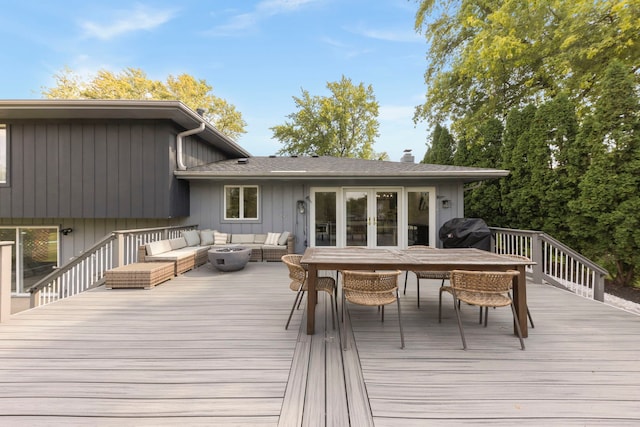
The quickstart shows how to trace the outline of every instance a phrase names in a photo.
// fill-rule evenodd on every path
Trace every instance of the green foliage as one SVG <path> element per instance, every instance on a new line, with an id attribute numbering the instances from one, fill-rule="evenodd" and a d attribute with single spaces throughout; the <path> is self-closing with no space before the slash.
<path id="1" fill-rule="evenodd" d="M 483 168 L 496 168 L 501 162 L 501 154 L 503 127 L 498 119 L 488 121 L 480 126 L 477 132 L 473 132 L 477 137 L 473 140 L 462 141 L 459 146 L 465 154 L 458 157 L 459 165 Z M 479 185 L 473 183 L 465 192 L 465 216 L 483 218 L 487 224 L 494 226 L 501 225 L 502 220 L 500 184 L 498 180 L 482 181 Z"/>
<path id="2" fill-rule="evenodd" d="M 293 97 L 298 112 L 286 116 L 291 120 L 271 128 L 274 138 L 279 140 L 284 146 L 279 150 L 278 154 L 301 155 L 322 155 L 338 157 L 353 157 L 367 159 L 387 159 L 387 153 L 374 153 L 373 148 L 374 141 L 378 134 L 378 106 L 371 84 L 366 88 L 362 82 L 356 86 L 343 75 L 340 81 L 327 83 L 331 96 L 312 96 L 303 88 L 301 97 Z"/>
<path id="3" fill-rule="evenodd" d="M 589 257 L 613 257 L 616 268 L 613 281 L 622 284 L 631 284 L 640 271 L 640 199 L 640 103 L 633 69 L 615 60 L 608 68 L 604 78 L 600 83 L 602 96 L 597 101 L 593 115 L 587 118 L 580 137 L 591 148 L 591 162 L 579 186 L 580 196 L 569 203 L 573 213 L 571 220 L 574 232 L 589 242 L 583 249 Z"/>
<path id="4" fill-rule="evenodd" d="M 61 72 L 55 75 L 56 86 L 52 88 L 44 88 L 42 92 L 45 97 L 51 99 L 118 99 L 141 100 L 149 99 L 164 100 L 179 100 L 194 110 L 201 108 L 205 110 L 204 118 L 211 123 L 221 132 L 235 139 L 245 132 L 246 123 L 242 118 L 241 113 L 237 111 L 233 105 L 211 93 L 212 87 L 203 80 L 198 80 L 187 74 L 183 74 L 176 76 L 169 75 L 165 83 L 151 79 L 140 69 L 128 68 L 117 74 L 102 69 L 90 80 L 84 81 L 70 69 L 66 68 Z"/>
<path id="5" fill-rule="evenodd" d="M 455 134 L 461 135 L 477 129 L 477 124 L 494 117 L 503 119 L 512 108 L 553 98 L 560 93 L 567 93 L 570 99 L 580 101 L 578 107 L 582 109 L 594 104 L 601 91 L 598 83 L 611 60 L 618 59 L 637 71 L 640 66 L 640 50 L 638 42 L 640 31 L 640 2 L 636 0 L 539 0 L 534 2 L 518 0 L 489 1 L 465 0 L 423 0 L 419 2 L 415 24 L 417 30 L 424 30 L 429 46 L 428 62 L 425 78 L 428 87 L 426 102 L 416 110 L 415 120 L 426 119 L 434 123 L 450 120 Z"/>
<path id="6" fill-rule="evenodd" d="M 439 124 L 437 124 L 432 135 L 432 143 L 428 148 L 423 159 L 422 163 L 429 164 L 437 164 L 448 165 L 453 164 L 454 146 L 454 139 L 447 129 Z"/>

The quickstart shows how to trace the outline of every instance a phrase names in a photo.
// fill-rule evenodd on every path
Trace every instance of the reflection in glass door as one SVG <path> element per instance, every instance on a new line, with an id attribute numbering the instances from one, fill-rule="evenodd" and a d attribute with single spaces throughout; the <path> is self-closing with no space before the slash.
<path id="1" fill-rule="evenodd" d="M 361 189 L 351 189 L 345 191 L 346 233 L 346 246 L 381 247 L 397 247 L 399 243 L 398 228 L 399 191 L 395 190 Z"/>
<path id="2" fill-rule="evenodd" d="M 398 246 L 398 191 L 376 191 L 376 211 L 374 220 L 376 237 L 376 246 L 389 246 L 393 247 Z"/>
<path id="3" fill-rule="evenodd" d="M 370 223 L 370 218 L 368 214 L 368 191 L 345 191 L 346 211 L 346 246 L 368 246 L 368 226 Z"/>
<path id="4" fill-rule="evenodd" d="M 13 241 L 12 254 L 12 293 L 23 294 L 27 289 L 53 271 L 58 264 L 58 229 L 54 227 L 38 227 L 34 228 L 24 227 L 0 228 L 0 240 Z"/>

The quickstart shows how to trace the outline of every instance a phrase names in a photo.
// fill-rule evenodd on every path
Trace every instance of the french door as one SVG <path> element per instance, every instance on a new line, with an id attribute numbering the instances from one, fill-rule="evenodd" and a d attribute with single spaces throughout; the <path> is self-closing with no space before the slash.
<path id="1" fill-rule="evenodd" d="M 397 247 L 399 243 L 399 212 L 401 189 L 355 188 L 353 189 L 344 189 L 345 215 L 344 219 L 345 229 L 345 246 L 378 247 Z"/>
<path id="2" fill-rule="evenodd" d="M 346 246 L 402 248 L 413 245 L 435 245 L 436 202 L 435 187 L 316 187 L 311 189 L 311 246 L 347 247 Z"/>

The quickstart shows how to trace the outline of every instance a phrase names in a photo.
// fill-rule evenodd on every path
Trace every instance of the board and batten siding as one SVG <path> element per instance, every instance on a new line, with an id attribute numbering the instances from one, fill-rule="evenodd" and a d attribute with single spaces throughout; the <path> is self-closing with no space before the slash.
<path id="1" fill-rule="evenodd" d="M 10 145 L 10 171 L 9 184 L 0 188 L 0 218 L 169 218 L 189 216 L 189 183 L 176 179 L 173 174 L 176 167 L 176 136 L 179 131 L 172 122 L 166 121 L 34 121 L 19 120 L 8 122 L 8 141 Z M 218 150 L 194 136 L 185 141 L 185 153 L 191 164 L 201 155 L 200 163 L 219 160 L 222 156 Z"/>
<path id="2" fill-rule="evenodd" d="M 208 228 L 228 233 L 260 233 L 290 231 L 295 235 L 295 253 L 302 253 L 310 242 L 309 216 L 311 207 L 307 198 L 310 194 L 311 185 L 307 182 L 297 181 L 233 181 L 232 185 L 258 185 L 260 189 L 260 220 L 253 221 L 224 220 L 224 184 L 217 181 L 193 180 L 191 184 L 191 214 L 188 223 L 199 224 L 201 229 Z M 462 183 L 445 183 L 439 184 L 431 182 L 424 186 L 435 186 L 437 194 L 436 203 L 436 245 L 441 246 L 437 232 L 444 223 L 452 218 L 464 216 L 464 192 Z M 297 212 L 296 204 L 298 200 L 306 200 L 307 211 L 303 216 Z M 342 188 L 346 184 L 336 181 L 322 187 Z M 420 187 L 414 182 L 407 182 L 400 186 L 406 188 Z M 384 186 L 382 181 L 371 180 L 370 186 Z M 443 209 L 441 203 L 445 199 L 450 200 L 449 208 Z M 368 187 L 359 181 L 361 187 Z"/>
<path id="3" fill-rule="evenodd" d="M 236 185 L 258 185 L 260 189 L 260 212 L 258 220 L 224 220 L 224 184 L 219 182 L 202 180 L 195 180 L 190 182 L 191 192 L 191 213 L 189 223 L 197 223 L 201 229 L 213 229 L 227 233 L 246 234 L 250 233 L 263 234 L 270 232 L 278 232 L 289 231 L 295 235 L 295 248 L 297 253 L 302 253 L 307 245 L 305 230 L 308 212 L 304 215 L 298 214 L 296 207 L 297 200 L 304 200 L 308 190 L 302 183 L 290 182 L 239 182 L 229 183 Z"/>

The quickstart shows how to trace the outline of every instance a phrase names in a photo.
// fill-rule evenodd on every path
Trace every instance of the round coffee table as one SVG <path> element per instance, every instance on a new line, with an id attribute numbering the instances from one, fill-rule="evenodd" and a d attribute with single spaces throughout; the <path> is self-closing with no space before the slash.
<path id="1" fill-rule="evenodd" d="M 235 271 L 243 269 L 249 260 L 251 255 L 251 248 L 239 246 L 231 246 L 233 247 L 215 248 L 208 250 L 208 257 L 210 264 L 220 271 Z"/>

